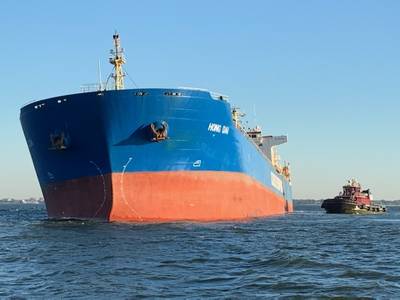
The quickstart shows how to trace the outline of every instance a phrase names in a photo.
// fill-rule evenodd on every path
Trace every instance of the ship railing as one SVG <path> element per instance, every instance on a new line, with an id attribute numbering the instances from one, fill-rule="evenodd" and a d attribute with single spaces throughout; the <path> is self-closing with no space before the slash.
<path id="1" fill-rule="evenodd" d="M 181 86 L 176 88 L 180 89 L 193 90 L 207 92 L 211 95 L 209 96 L 215 100 L 222 100 L 228 102 L 229 102 L 229 96 L 218 92 L 208 90 L 208 89 L 192 87 Z"/>
<path id="2" fill-rule="evenodd" d="M 228 102 L 229 98 L 229 96 L 216 92 L 213 92 L 211 91 L 209 92 L 211 97 L 215 100 L 220 100 Z"/>
<path id="3" fill-rule="evenodd" d="M 105 89 L 106 88 L 106 84 L 105 82 L 103 83 L 96 83 L 82 84 L 80 87 L 81 94 L 82 93 L 86 93 L 90 92 L 101 91 Z"/>

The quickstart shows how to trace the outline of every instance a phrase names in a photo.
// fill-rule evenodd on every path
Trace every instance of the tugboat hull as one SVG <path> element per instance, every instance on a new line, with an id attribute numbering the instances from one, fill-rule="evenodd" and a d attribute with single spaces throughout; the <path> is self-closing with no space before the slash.
<path id="1" fill-rule="evenodd" d="M 350 200 L 344 199 L 328 199 L 323 201 L 321 208 L 325 209 L 327 213 L 331 213 L 352 214 L 373 214 L 382 213 L 386 212 L 386 207 L 379 205 L 358 205 L 354 202 Z"/>
<path id="2" fill-rule="evenodd" d="M 327 199 L 326 201 L 325 199 L 320 207 L 325 209 L 327 213 L 342 213 L 351 214 L 356 213 L 357 207 L 357 205 L 352 201 L 345 200 L 341 199 L 340 200 L 336 199 Z"/>

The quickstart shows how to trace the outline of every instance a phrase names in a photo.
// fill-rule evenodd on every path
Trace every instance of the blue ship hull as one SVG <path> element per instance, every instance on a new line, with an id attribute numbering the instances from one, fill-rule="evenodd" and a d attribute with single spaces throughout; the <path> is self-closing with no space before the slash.
<path id="1" fill-rule="evenodd" d="M 21 122 L 50 218 L 95 218 L 111 220 L 219 220 L 266 216 L 293 211 L 291 183 L 274 169 L 271 163 L 248 137 L 233 125 L 230 103 L 214 96 L 208 91 L 185 89 L 134 89 L 75 94 L 38 101 L 27 105 L 21 109 Z M 165 124 L 166 139 L 156 140 L 152 124 Z"/>

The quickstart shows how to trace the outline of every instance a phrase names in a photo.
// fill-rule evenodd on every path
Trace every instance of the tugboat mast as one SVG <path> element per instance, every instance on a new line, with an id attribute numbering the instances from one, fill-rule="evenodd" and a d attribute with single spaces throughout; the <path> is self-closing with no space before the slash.
<path id="1" fill-rule="evenodd" d="M 114 73 L 111 75 L 114 80 L 115 85 L 114 83 L 115 90 L 125 89 L 124 88 L 124 78 L 125 74 L 123 71 L 122 65 L 126 62 L 125 61 L 123 54 L 123 48 L 121 48 L 119 35 L 116 31 L 113 36 L 114 44 L 114 48 L 110 52 L 112 56 L 112 57 L 109 58 L 109 62 L 114 66 Z"/>

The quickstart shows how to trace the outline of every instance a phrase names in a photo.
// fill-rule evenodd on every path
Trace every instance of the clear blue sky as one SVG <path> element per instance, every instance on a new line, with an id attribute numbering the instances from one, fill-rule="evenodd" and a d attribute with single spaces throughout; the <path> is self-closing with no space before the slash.
<path id="1" fill-rule="evenodd" d="M 0 132 L 1 148 L 0 197 L 24 197 L 41 195 L 32 164 L 19 122 L 19 108 L 28 101 L 79 91 L 80 84 L 97 82 L 97 60 L 102 59 L 103 74 L 108 74 L 112 67 L 107 63 L 108 52 L 112 45 L 111 37 L 115 29 L 120 32 L 128 61 L 126 69 L 140 87 L 166 86 L 190 86 L 207 88 L 230 95 L 230 101 L 248 114 L 249 123 L 259 123 L 268 134 L 289 134 L 289 143 L 281 147 L 281 157 L 291 162 L 295 198 L 322 198 L 335 195 L 347 178 L 355 177 L 374 192 L 376 198 L 399 199 L 400 143 L 400 1 L 323 1 L 172 1 L 15 1 L 1 0 L 0 5 L 0 83 L 1 89 Z"/>

